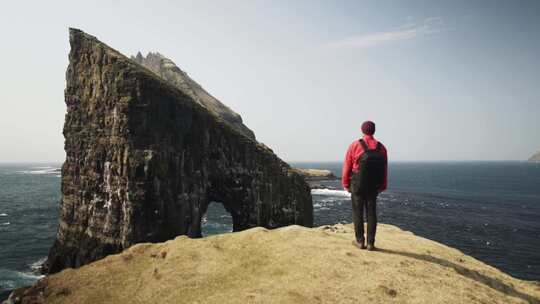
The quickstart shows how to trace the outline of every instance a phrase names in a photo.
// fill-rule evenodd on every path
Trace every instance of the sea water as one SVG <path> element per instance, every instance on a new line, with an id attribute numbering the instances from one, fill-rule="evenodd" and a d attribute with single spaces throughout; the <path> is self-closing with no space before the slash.
<path id="1" fill-rule="evenodd" d="M 39 273 L 39 267 L 43 262 L 52 243 L 57 229 L 58 211 L 58 205 L 60 198 L 60 174 L 58 170 L 59 164 L 0 164 L 0 301 L 6 297 L 9 290 L 22 286 L 31 284 L 41 277 Z"/>
<path id="2" fill-rule="evenodd" d="M 515 277 L 530 280 L 540 280 L 540 164 L 516 162 L 398 162 L 389 165 L 389 190 L 380 195 L 377 208 L 379 222 L 395 225 L 419 235 L 456 248 Z M 12 289 L 32 283 L 40 277 L 38 270 L 54 240 L 57 227 L 60 184 L 59 164 L 0 164 L 0 299 L 5 298 Z M 350 195 L 341 189 L 340 180 L 320 182 L 321 189 L 312 189 L 314 209 L 314 225 L 320 225 L 352 222 Z M 211 203 L 203 220 L 203 234 L 208 235 L 231 232 L 232 228 L 231 217 L 219 203 Z M 341 175 L 341 163 L 296 163 L 291 165 L 304 168 L 330 169 L 337 175 Z"/>

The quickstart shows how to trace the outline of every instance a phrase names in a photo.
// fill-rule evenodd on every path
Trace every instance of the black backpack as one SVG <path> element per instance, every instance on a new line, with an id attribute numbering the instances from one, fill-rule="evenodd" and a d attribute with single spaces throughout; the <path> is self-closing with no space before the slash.
<path id="1" fill-rule="evenodd" d="M 358 179 L 358 191 L 362 193 L 377 193 L 382 186 L 385 178 L 387 161 L 382 151 L 382 144 L 379 142 L 374 150 L 370 150 L 364 140 L 360 138 L 360 143 L 364 150 L 363 154 L 358 159 L 359 166 Z"/>

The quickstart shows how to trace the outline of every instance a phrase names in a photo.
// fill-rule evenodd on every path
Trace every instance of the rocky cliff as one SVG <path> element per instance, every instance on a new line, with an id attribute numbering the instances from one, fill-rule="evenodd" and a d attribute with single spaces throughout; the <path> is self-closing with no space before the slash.
<path id="1" fill-rule="evenodd" d="M 540 162 L 540 152 L 539 152 L 535 154 L 529 158 L 529 161 L 532 162 Z"/>
<path id="2" fill-rule="evenodd" d="M 311 169 L 299 168 L 295 168 L 295 170 L 307 180 L 310 181 L 330 180 L 334 180 L 339 178 L 335 176 L 332 171 L 324 169 Z"/>
<path id="3" fill-rule="evenodd" d="M 196 82 L 188 76 L 188 74 L 180 69 L 173 61 L 158 53 L 148 53 L 145 58 L 140 52 L 136 56 L 132 56 L 131 59 L 152 71 L 171 84 L 179 89 L 201 105 L 228 123 L 239 132 L 255 140 L 255 134 L 248 127 L 244 125 L 241 116 L 222 103 L 210 94 Z"/>
<path id="4" fill-rule="evenodd" d="M 401 230 L 393 226 L 380 224 L 378 228 L 378 251 L 361 250 L 352 245 L 354 234 L 351 225 L 326 226 L 312 229 L 293 226 L 272 230 L 258 228 L 200 239 L 182 237 L 160 244 L 138 244 L 125 251 L 75 270 L 69 269 L 41 280 L 31 288 L 17 290 L 11 297 L 13 302 L 26 303 L 268 303 L 501 303 L 540 303 L 540 283 L 515 279 L 459 251 Z"/>
<path id="5" fill-rule="evenodd" d="M 192 95 L 181 87 L 171 85 L 152 72 L 80 30 L 71 29 L 69 63 L 66 75 L 65 101 L 67 106 L 64 128 L 66 159 L 62 168 L 60 213 L 58 234 L 45 265 L 45 271 L 53 273 L 68 267 L 78 267 L 129 247 L 135 243 L 165 241 L 180 235 L 201 237 L 201 219 L 211 201 L 221 202 L 232 217 L 234 231 L 260 226 L 272 228 L 293 224 L 312 226 L 313 214 L 310 190 L 304 179 L 263 145 L 248 136 L 244 136 L 218 116 L 199 104 Z"/>

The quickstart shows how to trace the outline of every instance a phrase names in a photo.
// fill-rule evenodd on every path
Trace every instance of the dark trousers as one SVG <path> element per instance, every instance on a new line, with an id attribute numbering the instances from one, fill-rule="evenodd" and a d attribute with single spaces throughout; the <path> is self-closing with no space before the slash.
<path id="1" fill-rule="evenodd" d="M 365 239 L 364 236 L 364 208 L 367 216 L 367 243 L 373 245 L 374 245 L 375 241 L 376 230 L 377 224 L 376 203 L 377 197 L 377 193 L 371 194 L 363 194 L 359 192 L 354 189 L 351 189 L 353 219 L 356 239 L 359 243 L 363 243 Z"/>

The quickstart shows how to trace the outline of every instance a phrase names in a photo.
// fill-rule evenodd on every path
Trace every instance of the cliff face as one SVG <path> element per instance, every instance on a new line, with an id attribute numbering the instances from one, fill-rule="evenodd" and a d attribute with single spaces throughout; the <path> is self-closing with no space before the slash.
<path id="1" fill-rule="evenodd" d="M 540 162 L 540 152 L 537 153 L 532 156 L 529 159 L 530 162 Z"/>
<path id="2" fill-rule="evenodd" d="M 244 125 L 241 116 L 222 103 L 217 99 L 211 95 L 192 79 L 171 60 L 158 53 L 148 53 L 145 58 L 140 52 L 136 56 L 132 56 L 131 59 L 152 71 L 171 84 L 179 89 L 184 93 L 232 126 L 236 130 L 250 138 L 255 139 L 255 134 L 248 127 Z"/>
<path id="3" fill-rule="evenodd" d="M 185 93 L 96 39 L 78 30 L 70 29 L 70 50 L 65 99 L 67 107 L 64 129 L 66 158 L 62 172 L 59 230 L 45 266 L 46 271 L 53 273 L 68 267 L 78 267 L 124 249 L 136 243 L 165 241 L 180 235 L 201 237 L 201 219 L 211 201 L 221 202 L 233 218 L 233 230 L 237 231 L 257 226 L 272 228 L 292 224 L 312 226 L 313 214 L 310 190 L 304 179 L 264 146 L 241 134 Z"/>
<path id="4" fill-rule="evenodd" d="M 236 233 L 219 235 L 201 239 L 189 239 L 183 236 L 161 244 L 138 244 L 119 254 L 111 256 L 76 270 L 69 269 L 41 280 L 33 287 L 16 291 L 10 298 L 26 303 L 262 303 L 496 303 L 540 303 L 540 283 L 517 280 L 456 250 L 389 225 L 379 224 L 377 242 L 380 251 L 361 250 L 352 245 L 354 233 L 351 225 L 328 226 L 311 229 L 293 226 L 272 230 L 256 228 Z"/>

